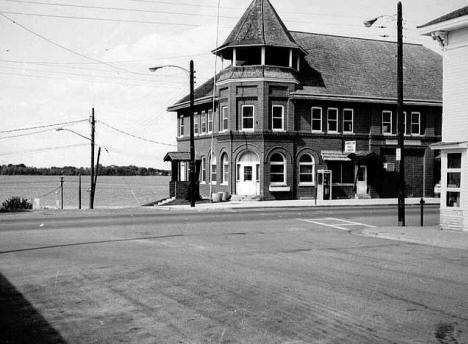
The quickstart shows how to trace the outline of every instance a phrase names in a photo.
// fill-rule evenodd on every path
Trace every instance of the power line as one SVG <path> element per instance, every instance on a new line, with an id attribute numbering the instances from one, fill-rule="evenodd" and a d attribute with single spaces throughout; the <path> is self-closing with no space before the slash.
<path id="1" fill-rule="evenodd" d="M 28 136 L 29 136 L 42 133 L 53 131 L 55 129 L 47 129 L 45 130 L 37 131 L 35 132 L 22 134 L 6 136 L 2 137 L 0 137 L 0 140 L 8 139 L 13 138 Z"/>
<path id="2" fill-rule="evenodd" d="M 89 20 L 113 22 L 133 23 L 144 24 L 167 25 L 195 27 L 202 26 L 198 24 L 180 23 L 176 22 L 154 21 L 149 21 L 126 19 L 119 19 L 109 18 L 93 17 L 75 16 L 71 16 L 48 14 L 32 13 L 26 12 L 1 11 L 3 13 L 17 15 L 31 16 L 40 17 L 59 18 L 64 19 Z"/>
<path id="3" fill-rule="evenodd" d="M 198 14 L 182 12 L 155 10 L 133 9 L 128 8 L 114 7 L 95 6 L 83 5 L 65 4 L 59 3 L 49 3 L 32 1 L 18 0 L 3 0 L 3 1 L 19 3 L 32 4 L 39 5 L 64 7 L 79 8 L 91 9 L 106 10 L 123 11 L 144 13 L 161 14 L 170 14 L 190 16 L 203 17 L 216 17 L 215 15 L 205 14 Z M 236 19 L 238 17 L 229 16 L 222 16 L 223 18 Z"/>
<path id="4" fill-rule="evenodd" d="M 121 67 L 115 66 L 114 65 L 95 58 L 93 58 L 73 50 L 62 45 L 30 29 L 16 21 L 5 15 L 4 13 L 10 13 L 8 12 L 0 12 L 0 16 L 5 18 L 14 24 L 18 25 L 18 26 L 36 36 L 48 42 L 53 45 L 65 50 L 71 53 L 91 61 L 106 65 L 114 69 L 122 71 L 133 74 L 142 75 L 146 76 L 146 74 L 134 72 Z"/>
<path id="5" fill-rule="evenodd" d="M 129 133 L 120 129 L 114 127 L 104 122 L 99 120 L 98 122 L 111 129 L 122 134 L 138 139 L 144 141 L 157 144 L 168 146 L 176 147 L 176 145 L 162 142 L 157 141 L 149 139 L 139 136 Z"/>
<path id="6" fill-rule="evenodd" d="M 74 145 L 57 146 L 47 147 L 31 150 L 26 150 L 13 152 L 0 154 L 0 156 L 5 156 L 14 155 L 22 153 L 27 153 L 38 152 L 54 150 L 59 149 L 63 149 L 72 148 L 76 147 L 89 146 L 89 144 L 72 144 Z"/>
<path id="7" fill-rule="evenodd" d="M 47 128 L 48 128 L 56 126 L 66 126 L 83 122 L 87 122 L 88 120 L 89 119 L 84 119 L 82 120 L 76 120 L 72 121 L 49 124 L 31 127 L 22 128 L 0 131 L 0 133 L 7 133 L 32 130 L 36 129 Z"/>

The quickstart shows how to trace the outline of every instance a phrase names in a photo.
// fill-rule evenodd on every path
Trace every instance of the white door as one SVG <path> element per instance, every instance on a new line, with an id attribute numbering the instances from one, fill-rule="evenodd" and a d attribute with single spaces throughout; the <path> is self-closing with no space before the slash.
<path id="1" fill-rule="evenodd" d="M 368 194 L 367 173 L 367 166 L 356 166 L 356 193 L 359 195 L 366 195 Z"/>
<path id="2" fill-rule="evenodd" d="M 236 174 L 236 193 L 239 195 L 252 195 L 254 196 L 259 194 L 259 163 L 258 158 L 256 154 L 252 152 L 247 152 L 242 155 L 237 163 Z"/>

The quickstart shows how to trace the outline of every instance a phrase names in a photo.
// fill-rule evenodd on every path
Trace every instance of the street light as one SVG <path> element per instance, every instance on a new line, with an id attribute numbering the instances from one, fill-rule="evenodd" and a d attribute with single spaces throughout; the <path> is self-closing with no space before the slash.
<path id="1" fill-rule="evenodd" d="M 190 206 L 195 208 L 195 157 L 194 134 L 194 64 L 192 59 L 190 62 L 190 69 L 188 70 L 180 66 L 171 64 L 153 67 L 148 69 L 152 72 L 155 72 L 160 69 L 168 67 L 175 68 L 179 69 L 189 74 L 190 90 L 190 106 L 189 110 L 190 120 L 190 170 L 189 174 L 190 190 Z"/>
<path id="2" fill-rule="evenodd" d="M 400 160 L 399 177 L 398 210 L 398 222 L 399 226 L 405 226 L 405 186 L 404 163 L 404 133 L 403 98 L 403 56 L 402 11 L 402 6 L 401 2 L 398 2 L 397 7 L 397 94 L 398 135 L 398 148 L 396 154 L 396 161 Z M 379 18 L 386 17 L 395 17 L 393 16 L 383 15 L 364 22 L 365 27 L 371 27 Z"/>
<path id="3" fill-rule="evenodd" d="M 65 128 L 60 127 L 55 129 L 57 130 L 55 131 L 66 131 L 71 132 L 87 140 L 91 141 L 91 139 L 90 138 L 83 135 L 73 130 Z"/>

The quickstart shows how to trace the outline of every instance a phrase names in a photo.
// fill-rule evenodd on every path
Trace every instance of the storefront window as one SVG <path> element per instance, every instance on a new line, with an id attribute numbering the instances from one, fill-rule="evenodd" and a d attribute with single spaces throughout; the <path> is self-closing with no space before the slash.
<path id="1" fill-rule="evenodd" d="M 447 156 L 447 176 L 446 174 L 447 181 L 446 204 L 447 207 L 460 207 L 460 198 L 461 174 L 461 163 L 462 153 L 448 153 Z"/>

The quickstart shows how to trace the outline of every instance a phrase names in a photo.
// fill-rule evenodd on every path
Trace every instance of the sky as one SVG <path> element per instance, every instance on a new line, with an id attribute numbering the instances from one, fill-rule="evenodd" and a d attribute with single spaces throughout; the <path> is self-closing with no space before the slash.
<path id="1" fill-rule="evenodd" d="M 173 0 L 0 0 L 0 110 L 0 165 L 23 163 L 28 166 L 46 167 L 57 166 L 89 166 L 90 154 L 89 141 L 85 138 L 90 136 L 89 116 L 94 107 L 96 120 L 96 143 L 108 149 L 101 154 L 102 165 L 126 165 L 170 169 L 163 159 L 166 152 L 176 150 L 176 114 L 167 112 L 167 108 L 189 92 L 188 75 L 178 68 L 165 68 L 154 73 L 149 72 L 149 67 L 171 64 L 188 68 L 190 59 L 195 60 L 196 82 L 199 86 L 223 66 L 210 51 L 221 45 L 252 0 Z M 381 15 L 395 15 L 397 2 L 385 0 L 288 0 L 270 0 L 289 30 L 379 39 L 396 40 L 396 23 L 386 16 L 370 29 L 363 26 L 362 21 Z M 467 0 L 402 0 L 405 25 L 405 42 L 420 43 L 440 53 L 436 43 L 430 38 L 420 36 L 416 27 L 442 15 L 467 5 Z M 216 24 L 219 4 L 219 25 Z"/>

